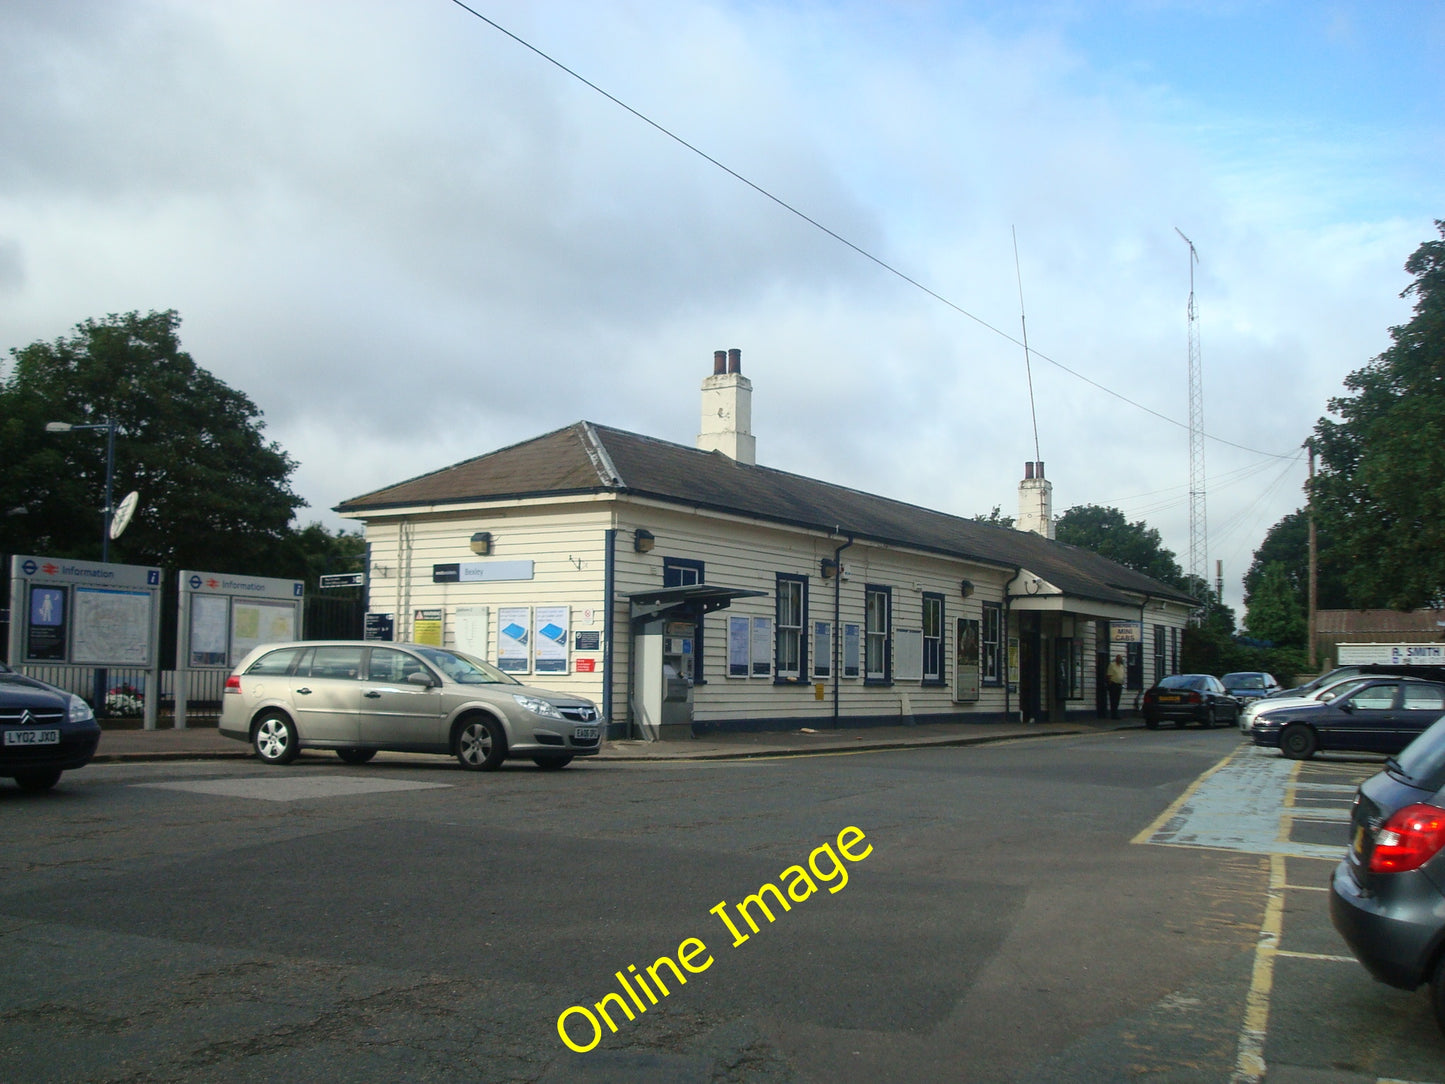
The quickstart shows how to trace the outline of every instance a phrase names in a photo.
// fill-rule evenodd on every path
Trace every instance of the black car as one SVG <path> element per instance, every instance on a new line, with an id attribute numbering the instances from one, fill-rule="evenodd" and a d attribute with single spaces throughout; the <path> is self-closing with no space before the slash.
<path id="1" fill-rule="evenodd" d="M 1355 751 L 1385 753 L 1398 753 L 1445 713 L 1445 683 L 1408 677 L 1381 677 L 1368 680 L 1330 700 L 1292 708 L 1283 706 L 1260 715 L 1249 730 L 1255 745 L 1278 748 L 1285 757 L 1305 760 L 1319 751 Z"/>
<path id="2" fill-rule="evenodd" d="M 1441 1030 L 1445 1032 L 1445 720 L 1436 723 L 1360 787 L 1352 807 L 1350 848 L 1332 875 L 1330 911 L 1333 924 L 1358 959 L 1377 980 L 1409 991 L 1430 982 L 1434 1013 Z"/>
<path id="3" fill-rule="evenodd" d="M 1144 693 L 1142 711 L 1146 726 L 1154 730 L 1165 720 L 1172 721 L 1177 728 L 1191 721 L 1210 728 L 1218 723 L 1236 724 L 1240 708 L 1239 701 L 1228 694 L 1219 679 L 1207 674 L 1178 674 L 1164 678 Z"/>
<path id="4" fill-rule="evenodd" d="M 89 705 L 80 697 L 15 672 L 0 663 L 0 777 L 9 776 L 23 789 L 37 791 L 54 787 L 63 772 L 84 766 L 95 753 L 102 732 Z"/>

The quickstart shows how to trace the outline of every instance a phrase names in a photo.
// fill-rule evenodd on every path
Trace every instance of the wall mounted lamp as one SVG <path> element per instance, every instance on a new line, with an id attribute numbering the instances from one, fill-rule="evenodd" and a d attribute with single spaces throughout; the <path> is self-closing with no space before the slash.
<path id="1" fill-rule="evenodd" d="M 492 544 L 492 536 L 490 532 L 482 531 L 473 534 L 470 539 L 470 548 L 472 552 L 480 556 L 485 556 L 491 554 Z"/>
<path id="2" fill-rule="evenodd" d="M 655 535 L 647 529 L 637 529 L 634 533 L 634 551 L 640 554 L 650 553 L 655 545 Z"/>
<path id="3" fill-rule="evenodd" d="M 974 593 L 975 587 L 974 583 L 967 579 L 963 579 L 960 584 L 961 596 L 965 598 L 969 597 Z"/>
<path id="4" fill-rule="evenodd" d="M 829 558 L 822 558 L 820 562 L 820 575 L 825 579 L 832 579 L 836 577 L 838 569 L 838 563 L 835 559 Z"/>

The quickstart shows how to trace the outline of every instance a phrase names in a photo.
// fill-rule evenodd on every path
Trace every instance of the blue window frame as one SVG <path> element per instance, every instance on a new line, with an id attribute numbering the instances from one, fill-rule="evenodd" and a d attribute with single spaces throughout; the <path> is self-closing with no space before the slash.
<path id="1" fill-rule="evenodd" d="M 892 684 L 892 665 L 891 587 L 879 585 L 867 584 L 865 588 L 865 627 L 864 658 L 865 682 L 875 684 Z"/>
<path id="2" fill-rule="evenodd" d="M 945 622 L 944 595 L 936 593 L 924 592 L 922 598 L 923 663 L 922 684 L 945 684 L 944 663 L 944 636 Z"/>
<path id="3" fill-rule="evenodd" d="M 793 574 L 777 573 L 776 578 L 776 601 L 774 671 L 774 680 L 782 682 L 797 682 L 805 679 L 807 672 L 807 593 L 808 577 Z"/>

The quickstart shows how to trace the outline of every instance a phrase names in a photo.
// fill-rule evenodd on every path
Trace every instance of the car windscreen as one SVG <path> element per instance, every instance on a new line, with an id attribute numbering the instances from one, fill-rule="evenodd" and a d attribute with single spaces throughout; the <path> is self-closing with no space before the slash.
<path id="1" fill-rule="evenodd" d="M 1394 760 L 1395 774 L 1411 785 L 1427 791 L 1437 791 L 1445 787 L 1445 715 L 1409 744 Z"/>
<path id="2" fill-rule="evenodd" d="M 521 684 L 517 680 L 483 660 L 459 651 L 431 648 L 416 648 L 417 653 L 429 663 L 444 674 L 450 681 L 466 685 L 491 684 Z"/>
<path id="3" fill-rule="evenodd" d="M 1266 686 L 1263 676 L 1259 674 L 1243 673 L 1245 674 L 1226 674 L 1222 680 L 1224 685 L 1229 689 L 1263 690 Z"/>

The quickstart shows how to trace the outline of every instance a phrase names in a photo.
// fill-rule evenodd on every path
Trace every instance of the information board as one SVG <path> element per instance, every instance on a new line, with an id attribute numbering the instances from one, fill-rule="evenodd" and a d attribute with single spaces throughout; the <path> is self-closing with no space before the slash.
<path id="1" fill-rule="evenodd" d="M 76 586 L 74 593 L 74 627 L 71 656 L 74 663 L 114 666 L 146 666 L 150 657 L 149 637 L 154 594 L 146 591 L 127 591 Z"/>

